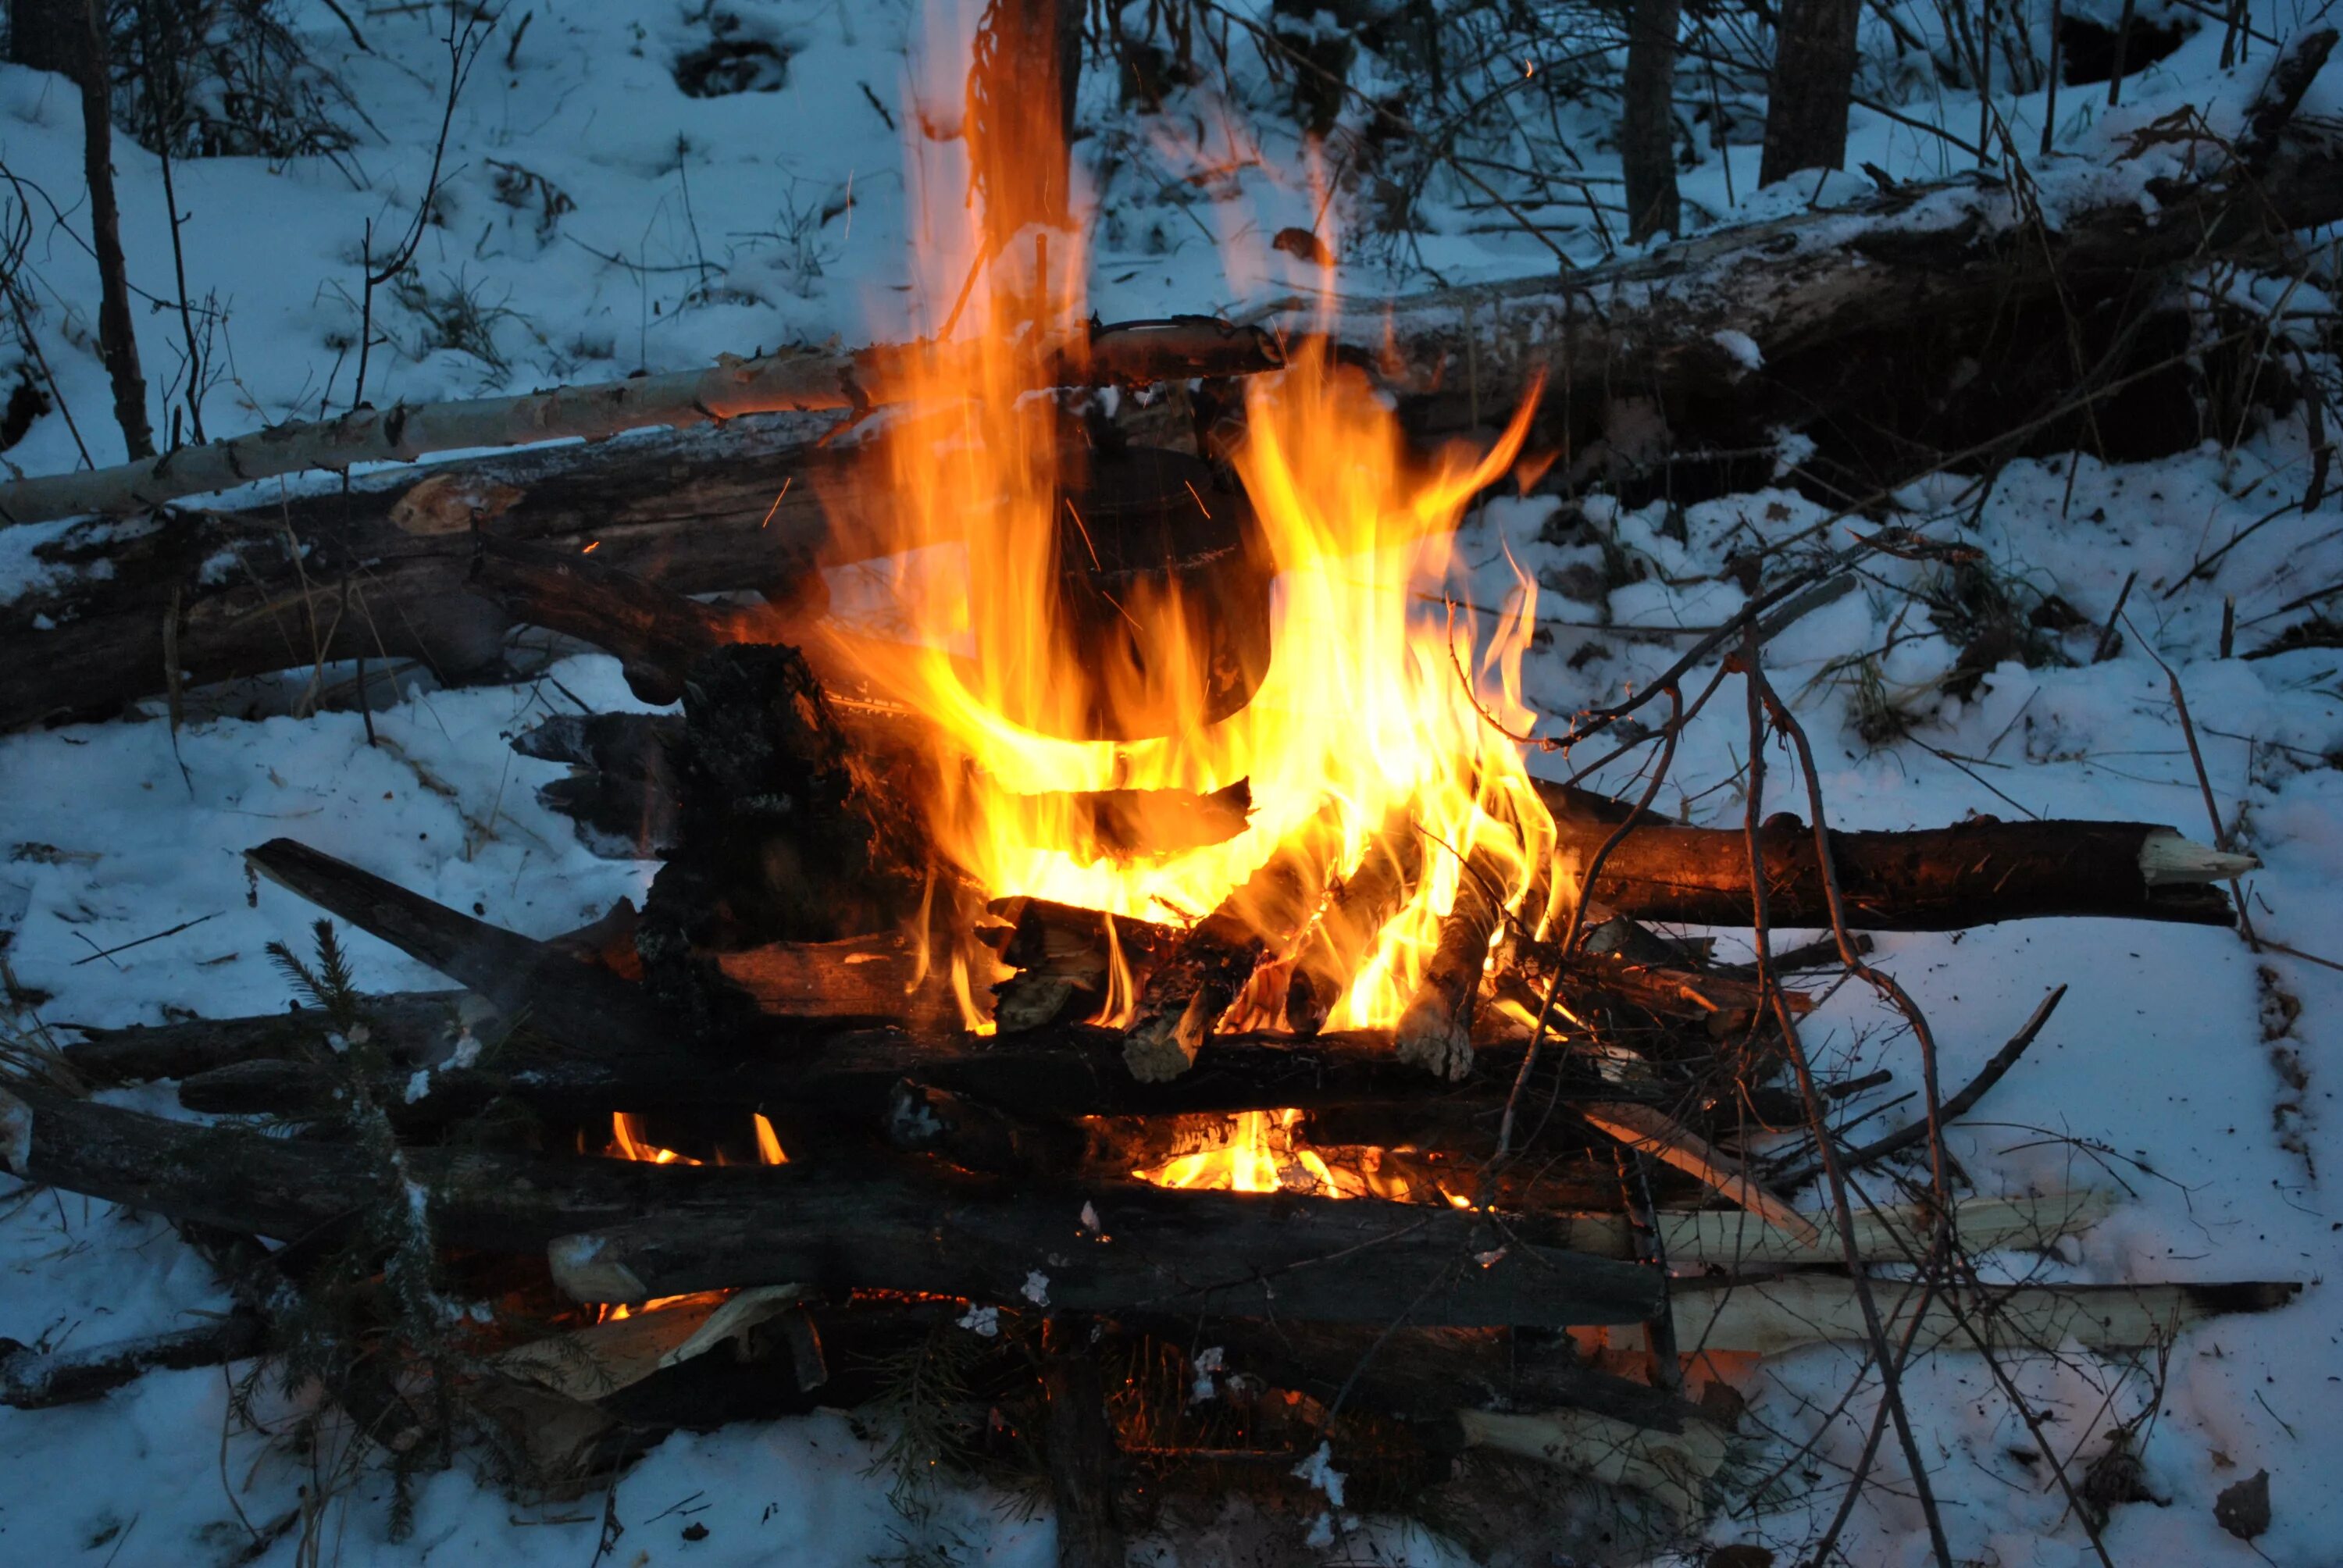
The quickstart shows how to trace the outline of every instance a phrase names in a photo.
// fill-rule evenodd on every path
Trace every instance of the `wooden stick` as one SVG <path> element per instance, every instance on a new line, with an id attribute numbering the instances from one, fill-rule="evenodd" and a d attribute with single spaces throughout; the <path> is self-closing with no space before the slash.
<path id="1" fill-rule="evenodd" d="M 246 861 L 256 871 L 478 992 L 510 1017 L 528 1012 L 544 1030 L 583 1055 L 604 1058 L 670 1054 L 676 1047 L 671 1024 L 638 988 L 610 973 L 554 949 L 455 911 L 293 840 L 278 838 L 246 852 Z"/>
<path id="2" fill-rule="evenodd" d="M 1578 1106 L 1579 1113 L 1591 1124 L 1634 1150 L 1649 1153 L 1690 1174 L 1769 1224 L 1809 1247 L 1818 1244 L 1822 1237 L 1813 1221 L 1748 1178 L 1735 1161 L 1717 1151 L 1704 1139 L 1655 1107 L 1624 1102 L 1597 1102 Z"/>

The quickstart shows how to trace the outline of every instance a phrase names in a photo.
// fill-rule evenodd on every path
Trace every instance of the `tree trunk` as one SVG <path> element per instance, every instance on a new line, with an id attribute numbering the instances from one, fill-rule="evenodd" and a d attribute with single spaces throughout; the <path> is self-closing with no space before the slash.
<path id="1" fill-rule="evenodd" d="M 101 352 L 112 387 L 116 414 L 132 462 L 152 457 L 155 450 L 130 306 L 112 164 L 109 51 L 104 0 L 85 0 L 83 22 L 84 49 L 75 72 L 80 89 L 85 133 L 85 172 L 90 196 L 91 242 L 102 283 L 99 318 Z"/>
<path id="2" fill-rule="evenodd" d="M 1856 43 L 1860 0 L 1782 0 L 1776 25 L 1776 51 L 1770 78 L 1760 182 L 1770 185 L 1805 168 L 1836 169 L 1843 166 L 1854 75 L 1857 63 Z"/>
<path id="3" fill-rule="evenodd" d="M 1681 220 L 1674 157 L 1673 90 L 1682 0 L 1635 0 L 1629 14 L 1629 40 L 1623 87 L 1623 111 L 1620 141 L 1631 243 L 1640 243 L 1660 234 L 1678 233 Z"/>
<path id="4" fill-rule="evenodd" d="M 87 29 L 85 0 L 10 0 L 9 60 L 13 63 L 79 79 L 78 66 Z"/>

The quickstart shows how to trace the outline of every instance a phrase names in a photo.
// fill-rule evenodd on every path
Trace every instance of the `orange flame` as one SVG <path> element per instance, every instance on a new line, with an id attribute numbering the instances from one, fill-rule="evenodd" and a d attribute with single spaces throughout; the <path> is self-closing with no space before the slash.
<path id="1" fill-rule="evenodd" d="M 1491 634 L 1444 601 L 1455 558 L 1454 532 L 1472 498 L 1514 469 L 1534 402 L 1526 399 L 1493 447 L 1418 461 L 1366 376 L 1311 340 L 1293 348 L 1287 370 L 1248 386 L 1249 436 L 1233 460 L 1276 570 L 1269 668 L 1248 703 L 1222 719 L 1211 715 L 1206 665 L 1171 583 L 1113 602 L 1140 636 L 1101 648 L 1081 645 L 1056 591 L 1061 569 L 1084 568 L 1091 534 L 1062 488 L 1084 457 L 1065 437 L 1056 398 L 1031 392 L 1082 353 L 1086 254 L 1079 234 L 1032 216 L 1063 209 L 1064 162 L 1024 154 L 1054 142 L 1055 95 L 1037 93 L 967 114 L 962 143 L 908 138 L 924 297 L 944 313 L 954 350 L 913 371 L 912 413 L 885 444 L 883 569 L 906 641 L 840 640 L 868 677 L 932 720 L 942 741 L 931 822 L 939 846 L 991 897 L 1028 894 L 1144 920 L 1192 920 L 1215 908 L 1282 846 L 1296 845 L 1339 876 L 1359 866 L 1377 829 L 1403 810 L 1425 839 L 1424 873 L 1326 1021 L 1333 1029 L 1396 1022 L 1431 954 L 1469 857 L 1500 869 L 1507 907 L 1517 907 L 1546 869 L 1555 835 L 1515 747 L 1487 719 L 1519 732 L 1534 719 L 1519 699 L 1519 660 L 1534 628 L 1534 587 L 1522 573 Z M 1249 779 L 1253 815 L 1233 839 L 1158 859 L 1101 858 L 1067 792 L 1116 789 L 1212 790 Z M 971 1023 L 981 1019 L 957 954 L 951 974 Z M 1128 1010 L 1130 987 L 1118 953 L 1110 1011 Z M 1093 739 L 1101 700 L 1124 739 Z"/>

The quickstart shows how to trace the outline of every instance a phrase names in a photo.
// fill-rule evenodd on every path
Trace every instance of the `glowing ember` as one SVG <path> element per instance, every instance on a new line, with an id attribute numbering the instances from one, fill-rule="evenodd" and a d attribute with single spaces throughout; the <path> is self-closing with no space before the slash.
<path id="1" fill-rule="evenodd" d="M 1234 1113 L 1221 1128 L 1212 1130 L 1208 1146 L 1131 1173 L 1134 1178 L 1161 1186 L 1192 1191 L 1285 1191 L 1337 1199 L 1374 1198 L 1399 1202 L 1444 1201 L 1459 1208 L 1470 1208 L 1470 1201 L 1403 1174 L 1384 1151 L 1374 1147 L 1343 1149 L 1332 1160 L 1304 1143 L 1300 1131 L 1302 1111 L 1290 1109 Z"/>
<path id="2" fill-rule="evenodd" d="M 1534 587 L 1523 579 L 1484 636 L 1481 618 L 1443 605 L 1462 509 L 1515 464 L 1532 412 L 1526 402 L 1492 450 L 1417 462 L 1364 375 L 1309 343 L 1294 348 L 1288 370 L 1248 386 L 1249 433 L 1234 461 L 1276 568 L 1270 668 L 1246 707 L 1213 720 L 1206 659 L 1179 641 L 1187 626 L 1173 582 L 1117 603 L 1134 629 L 1127 646 L 1081 651 L 1057 591 L 1071 508 L 1062 488 L 1081 454 L 1063 448 L 1057 403 L 1022 389 L 1050 384 L 1048 366 L 1082 354 L 1086 257 L 1078 234 L 1004 216 L 1050 211 L 1045 193 L 1009 186 L 1050 178 L 1064 159 L 1004 158 L 987 137 L 1052 145 L 1056 95 L 1037 91 L 970 113 L 962 141 L 906 138 L 926 298 L 959 352 L 936 357 L 888 452 L 886 533 L 868 543 L 892 558 L 891 588 L 909 640 L 844 647 L 872 680 L 934 721 L 945 752 L 931 812 L 937 841 L 992 897 L 1025 893 L 1136 918 L 1186 922 L 1212 910 L 1282 847 L 1316 863 L 1322 883 L 1358 869 L 1377 829 L 1395 812 L 1413 821 L 1425 846 L 1423 876 L 1349 979 L 1328 1028 L 1393 1024 L 1417 985 L 1469 857 L 1493 869 L 1511 909 L 1544 876 L 1555 835 L 1515 748 L 1476 709 L 1518 732 L 1533 720 L 1518 698 L 1518 661 L 1534 628 Z M 1155 860 L 1101 859 L 1061 792 L 1115 789 L 1211 790 L 1250 780 L 1251 825 L 1231 840 Z M 1335 1186 L 1306 1151 L 1281 1165 L 1265 1112 L 1238 1187 L 1273 1189 L 1291 1167 Z M 1102 691 L 1126 739 L 1081 739 Z M 981 1016 L 965 951 L 951 957 L 965 1017 Z M 1131 990 L 1118 955 L 1114 1011 Z"/>

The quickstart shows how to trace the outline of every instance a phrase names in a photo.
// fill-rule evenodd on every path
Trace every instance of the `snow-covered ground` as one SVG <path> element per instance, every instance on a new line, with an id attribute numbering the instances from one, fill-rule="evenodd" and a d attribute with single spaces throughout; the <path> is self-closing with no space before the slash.
<path id="1" fill-rule="evenodd" d="M 2338 1155 L 2343 972 L 2198 927 L 2037 921 L 1880 942 L 1880 958 L 1930 1012 L 1947 1083 L 1965 1082 L 2055 984 L 2072 988 L 2047 1032 L 1952 1140 L 1979 1192 L 2112 1189 L 2118 1207 L 2055 1257 L 1991 1259 L 1988 1267 L 2076 1282 L 2294 1279 L 2308 1287 L 2293 1307 L 2187 1331 L 2167 1357 L 2013 1362 L 2063 1459 L 2132 1417 L 2148 1502 L 2116 1507 L 2104 1537 L 2117 1563 L 2343 1562 L 2343 1494 L 2316 1479 L 2343 1442 L 2343 1344 L 2325 1288 L 2343 1217 L 2319 1177 Z M 784 343 L 897 336 L 923 321 L 903 168 L 950 132 L 957 106 L 912 89 L 913 6 L 765 0 L 719 12 L 646 0 L 508 8 L 458 99 L 413 297 L 378 299 L 369 400 L 421 399 L 681 367 Z M 1976 812 L 2145 819 L 2213 833 L 2160 657 L 2184 689 L 2218 810 L 2266 865 L 2246 883 L 2257 930 L 2302 952 L 2343 960 L 2343 652 L 2217 658 L 2224 595 L 2248 651 L 2301 614 L 2280 607 L 2343 578 L 2339 501 L 2270 521 L 2204 578 L 2165 597 L 2195 560 L 2304 489 L 2309 445 L 2300 419 L 2275 420 L 2237 443 L 2127 467 L 2062 457 L 2011 462 L 1979 510 L 1964 477 L 1917 484 L 1898 498 L 1908 527 L 1978 547 L 1997 572 L 2079 609 L 2085 628 L 2053 636 L 2071 665 L 2001 663 L 1964 699 L 1941 689 L 1958 651 L 1901 591 L 1935 569 L 1900 561 L 1778 639 L 1767 657 L 1816 745 L 1835 820 L 1849 828 L 1933 825 Z M 571 930 L 645 885 L 648 867 L 593 859 L 534 796 L 558 767 L 513 756 L 505 739 L 553 711 L 633 708 L 613 660 L 581 656 L 526 688 L 409 692 L 374 716 L 375 747 L 356 715 L 124 721 L 0 738 L 0 951 L 40 1020 L 105 1025 L 268 1010 L 287 1000 L 265 943 L 302 944 L 312 910 L 245 874 L 242 849 L 286 834 L 526 933 Z M 358 109 L 357 146 L 336 160 L 189 159 L 174 166 L 189 292 L 216 305 L 208 435 L 346 407 L 353 391 L 365 234 L 403 234 L 427 186 L 447 83 L 442 12 L 353 9 L 364 51 L 327 6 L 296 0 L 287 14 Z M 916 1531 L 890 1509 L 868 1442 L 827 1415 L 673 1439 L 619 1480 L 607 1507 L 627 1533 L 602 1555 L 603 1501 L 523 1510 L 460 1467 L 423 1483 L 412 1539 L 389 1544 L 381 1488 L 362 1483 L 336 1516 L 327 1560 L 368 1563 L 855 1563 L 941 1544 L 989 1564 L 1051 1562 L 1052 1526 L 974 1493 Z M 0 1559 L 25 1563 L 234 1562 L 297 1503 L 307 1473 L 231 1416 L 226 1377 L 158 1372 L 94 1405 L 0 1415 Z M 1190 90 L 1158 117 L 1122 106 L 1110 69 L 1086 76 L 1079 156 L 1098 207 L 1093 305 L 1104 318 L 1252 307 L 1309 281 L 1259 239 L 1312 218 L 1317 200 L 1298 139 L 1241 48 L 1229 91 Z M 1503 598 L 1515 560 L 1546 584 L 1526 695 L 1557 716 L 1647 684 L 1684 645 L 1656 628 L 1715 625 L 1743 601 L 1718 569 L 1737 544 L 1786 538 L 1827 516 L 1788 487 L 1665 511 L 1545 499 L 1490 502 L 1461 538 L 1483 603 Z M 0 1336 L 69 1348 L 184 1325 L 226 1306 L 206 1268 L 165 1224 L 45 1191 L 0 1198 Z M 2030 1436 L 1976 1356 L 1938 1353 L 1906 1382 L 1957 1556 L 2006 1568 L 2094 1560 Z M 0 65 L 0 155 L 35 215 L 25 276 L 48 364 L 96 462 L 122 456 L 95 346 L 96 276 L 82 250 L 77 103 L 60 79 Z M 1718 1517 L 1713 1539 L 1797 1547 L 1827 1519 L 1870 1420 L 1869 1394 L 1826 1420 L 1857 1368 L 1848 1346 L 1772 1359 L 1748 1385 L 1753 1475 L 1814 1439 L 1796 1502 Z M 1471 210 L 1469 189 L 1432 199 L 1410 246 L 1360 245 L 1340 277 L 1355 293 L 1549 270 L 1544 247 Z M 2062 95 L 2058 143 L 2097 168 L 2113 136 L 2190 104 L 2232 120 L 2268 55 L 2223 77 L 2210 25 L 2105 106 L 2103 86 Z M 1688 213 L 1752 216 L 1868 190 L 1858 176 L 1755 191 L 1754 124 L 1683 174 Z M 1702 820 L 1737 821 L 1745 728 L 1731 689 L 1685 738 L 1666 802 Z M 115 154 L 133 284 L 178 298 L 157 162 L 122 137 Z M 1867 87 L 1909 116 L 1976 135 L 1977 101 L 1938 85 L 1866 21 Z M 1927 1546 L 1892 1447 L 1846 1544 L 1855 1563 L 1923 1562 Z M 1912 1044 L 1845 990 L 1809 1030 L 1838 1066 L 1890 1064 L 1913 1082 Z M 773 91 L 687 96 L 673 64 L 717 35 L 769 43 Z M 1943 139 L 1859 108 L 1848 159 L 1912 180 L 1959 171 Z M 2274 1520 L 2250 1546 L 2215 1523 L 2214 1497 L 2266 1469 Z M 4 456 L 29 474 L 73 468 L 77 437 L 54 411 Z M 360 982 L 385 990 L 444 984 L 387 947 L 352 939 Z M 159 389 L 183 357 L 177 311 L 137 311 L 142 353 Z M 1604 116 L 1569 126 L 1590 181 L 1616 176 Z M 1648 567 L 1644 580 L 1601 591 L 1600 558 L 1579 521 Z M 2135 571 L 2121 652 L 2091 665 L 2097 628 Z M 0 531 L 0 596 L 23 581 L 31 529 Z M 2282 36 L 2310 22 L 2311 7 L 2257 0 L 2256 25 Z M 1998 102 L 2029 150 L 2046 108 L 2040 92 Z M 1423 1536 L 1374 1540 L 1383 1560 L 1450 1561 Z M 1603 237 L 1587 223 L 1560 234 L 1581 262 L 1600 259 Z M 1856 727 L 1889 708 L 1909 733 L 1867 742 Z M 2334 114 L 2343 92 L 2331 67 L 2306 111 Z M 1768 807 L 1805 811 L 1778 761 Z M 1893 644 L 1865 678 L 1835 661 Z M 297 1531 L 250 1561 L 294 1563 Z M 126 1098 L 170 1111 L 167 1088 Z"/>

